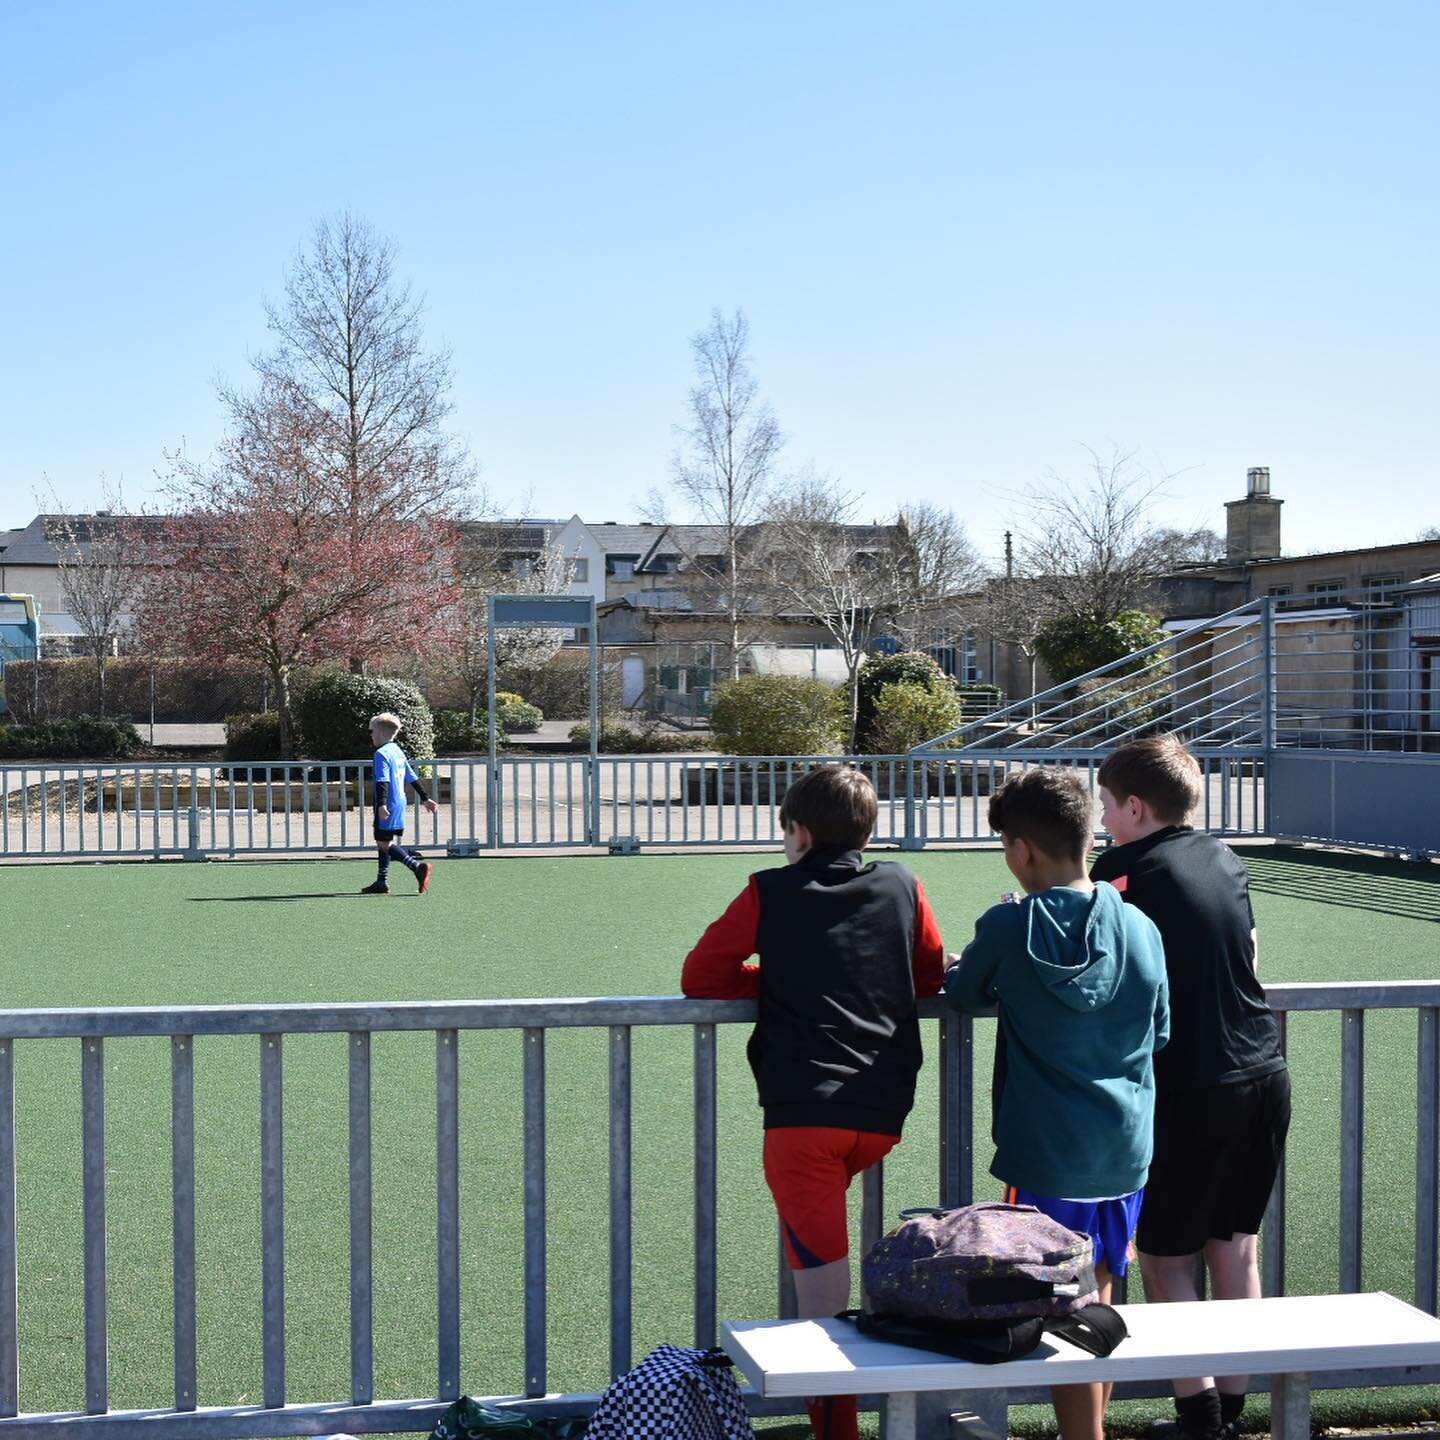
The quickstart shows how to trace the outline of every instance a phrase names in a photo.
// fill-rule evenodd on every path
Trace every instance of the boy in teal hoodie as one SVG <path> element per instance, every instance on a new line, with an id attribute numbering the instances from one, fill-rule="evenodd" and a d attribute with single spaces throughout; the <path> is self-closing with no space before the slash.
<path id="1" fill-rule="evenodd" d="M 990 1171 L 1007 1185 L 1006 1200 L 1034 1206 L 1093 1239 L 1100 1300 L 1109 1302 L 1112 1276 L 1124 1275 L 1151 1157 L 1154 1090 L 1152 1055 L 1170 1036 L 1163 946 L 1155 926 L 1106 883 L 1091 884 L 1084 864 L 1093 836 L 1093 800 L 1073 772 L 1046 766 L 1027 771 L 1004 784 L 989 801 L 988 822 L 1001 835 L 1007 865 L 1027 894 L 1021 902 L 995 905 L 977 921 L 975 937 L 945 973 L 947 1002 L 964 1013 L 999 1004 L 993 1130 L 997 1150 Z M 1062 1440 L 1102 1440 L 1109 1385 L 1057 1386 L 1054 1399 Z"/>

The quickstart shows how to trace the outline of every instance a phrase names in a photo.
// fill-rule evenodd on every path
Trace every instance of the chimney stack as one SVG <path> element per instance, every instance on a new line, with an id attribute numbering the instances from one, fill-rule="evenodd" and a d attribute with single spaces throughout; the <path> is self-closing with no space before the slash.
<path id="1" fill-rule="evenodd" d="M 1242 564 L 1250 561 L 1278 558 L 1281 552 L 1280 508 L 1284 503 L 1270 494 L 1270 472 L 1268 467 L 1252 467 L 1247 470 L 1247 492 L 1244 499 L 1227 503 L 1226 562 L 1232 564 Z"/>

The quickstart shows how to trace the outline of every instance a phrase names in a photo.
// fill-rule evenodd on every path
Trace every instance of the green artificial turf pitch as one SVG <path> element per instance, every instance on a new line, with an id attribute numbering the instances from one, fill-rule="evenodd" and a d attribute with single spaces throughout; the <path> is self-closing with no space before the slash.
<path id="1" fill-rule="evenodd" d="M 0 868 L 4 1004 L 12 1007 L 410 1000 L 674 993 L 682 955 L 767 856 L 721 854 L 443 861 L 427 898 L 397 866 L 389 899 L 359 898 L 371 862 L 62 865 Z M 79 1041 L 52 1041 L 16 1048 L 23 1410 L 83 1407 Z M 261 1395 L 258 1039 L 213 1037 L 196 1044 L 200 1404 L 258 1403 Z M 111 1041 L 106 1048 L 111 1407 L 167 1405 L 172 1394 L 168 1041 Z M 1430 868 L 1255 846 L 1248 850 L 1267 981 L 1435 978 L 1440 972 L 1440 874 Z M 289 1398 L 296 1403 L 349 1395 L 347 1111 L 345 1036 L 288 1037 L 284 1047 Z M 435 1394 L 434 1037 L 377 1034 L 374 1049 L 376 1398 Z M 462 1036 L 462 1385 L 474 1394 L 522 1391 L 521 1037 L 513 1032 Z M 603 1388 L 608 1370 L 607 1035 L 557 1031 L 548 1040 L 549 1387 Z M 634 1032 L 635 1351 L 692 1337 L 691 1045 L 689 1032 Z M 1367 1024 L 1365 1286 L 1412 1294 L 1416 1016 L 1373 1014 Z M 1295 1292 L 1333 1290 L 1337 1276 L 1339 1016 L 1298 1015 L 1289 1030 L 1297 1112 L 1290 1145 L 1288 1286 Z M 720 1315 L 774 1314 L 776 1230 L 759 1167 L 760 1121 L 742 1051 L 747 1027 L 724 1026 L 720 1038 Z M 907 857 L 926 883 L 950 948 L 965 943 L 976 915 L 1013 884 L 998 853 L 925 853 Z M 930 1061 L 906 1142 L 886 1166 L 887 1209 L 936 1199 L 935 1070 Z M 990 1193 L 987 1113 L 977 1115 L 977 1196 Z M 980 1025 L 975 1060 L 983 1101 L 993 1026 Z"/>

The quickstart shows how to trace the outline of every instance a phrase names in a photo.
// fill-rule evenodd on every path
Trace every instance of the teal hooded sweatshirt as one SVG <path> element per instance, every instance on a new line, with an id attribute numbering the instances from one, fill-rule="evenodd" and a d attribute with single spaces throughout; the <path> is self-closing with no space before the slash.
<path id="1" fill-rule="evenodd" d="M 1002 1181 L 1050 1198 L 1086 1200 L 1125 1196 L 1144 1185 L 1151 1159 L 1154 1088 L 1152 1055 L 1169 1037 L 1168 995 L 1162 942 L 1154 924 L 1103 881 L 1090 892 L 1060 886 L 991 908 L 978 920 L 974 939 L 946 974 L 945 995 L 954 1009 L 970 1013 L 998 1003 L 1001 1033 L 997 1064 L 993 1137 L 997 1147 L 990 1172 Z"/>

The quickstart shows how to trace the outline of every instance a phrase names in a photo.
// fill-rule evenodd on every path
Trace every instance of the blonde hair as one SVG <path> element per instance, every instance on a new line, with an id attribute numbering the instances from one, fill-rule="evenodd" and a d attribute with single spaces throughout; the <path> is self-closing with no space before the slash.
<path id="1" fill-rule="evenodd" d="M 370 724 L 372 728 L 378 726 L 388 730 L 392 739 L 399 734 L 402 728 L 402 723 L 398 716 L 391 712 L 382 712 L 371 717 Z"/>

